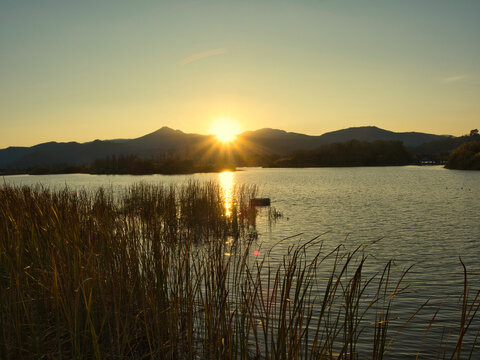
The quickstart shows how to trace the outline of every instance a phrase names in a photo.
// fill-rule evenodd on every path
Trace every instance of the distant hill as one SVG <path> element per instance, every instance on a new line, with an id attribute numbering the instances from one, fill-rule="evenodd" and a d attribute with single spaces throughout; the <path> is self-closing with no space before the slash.
<path id="1" fill-rule="evenodd" d="M 390 141 L 398 141 L 402 142 L 404 146 L 409 147 L 419 146 L 420 145 L 429 142 L 441 140 L 448 138 L 448 136 L 414 132 L 394 132 L 386 130 L 373 126 L 367 126 L 363 127 L 355 127 L 326 133 L 321 136 L 320 137 L 324 143 L 343 142 L 351 140 L 356 140 L 372 142 L 377 140 Z"/>
<path id="2" fill-rule="evenodd" d="M 453 137 L 453 136 L 429 142 L 424 143 L 409 149 L 412 152 L 416 154 L 422 155 L 441 154 L 446 155 L 448 154 L 461 145 L 473 141 L 479 141 L 479 134 L 471 136 L 466 135 L 458 137 Z"/>
<path id="3" fill-rule="evenodd" d="M 121 144 L 97 140 L 89 143 L 83 144 L 75 142 L 64 143 L 50 142 L 37 145 L 27 148 L 9 148 L 0 150 L 0 168 L 24 169 L 35 166 L 47 166 L 59 164 L 80 165 L 89 164 L 97 158 L 124 153 L 129 150 Z"/>
<path id="4" fill-rule="evenodd" d="M 191 134 L 186 134 L 178 130 L 174 130 L 167 127 L 164 127 L 152 133 L 135 139 L 107 140 L 97 140 L 85 143 L 70 142 L 66 143 L 49 142 L 29 147 L 11 147 L 0 150 L 0 169 L 23 169 L 36 166 L 67 165 L 87 165 L 98 159 L 106 158 L 107 156 L 132 155 L 144 157 L 159 157 L 164 156 L 169 153 L 173 153 L 197 144 L 203 139 L 209 138 L 208 136 Z"/>
<path id="5" fill-rule="evenodd" d="M 271 153 L 284 155 L 296 150 L 306 150 L 313 149 L 323 143 L 320 136 L 312 136 L 275 129 L 266 128 L 260 130 L 244 132 L 238 138 L 244 142 L 246 148 L 261 153 Z"/>
<path id="6" fill-rule="evenodd" d="M 43 166 L 64 165 L 81 166 L 90 164 L 96 160 L 112 156 L 129 155 L 144 158 L 151 158 L 160 159 L 173 156 L 180 158 L 189 158 L 193 160 L 204 159 L 215 155 L 214 137 L 210 135 L 189 134 L 166 127 L 162 128 L 156 131 L 134 139 L 97 140 L 85 143 L 70 142 L 66 143 L 49 142 L 29 147 L 11 147 L 0 150 L 0 169 L 9 170 L 15 169 L 19 170 Z M 350 128 L 327 133 L 319 136 L 313 136 L 274 129 L 264 129 L 244 132 L 238 136 L 239 140 L 235 152 L 237 163 L 248 165 L 253 165 L 259 159 L 269 159 L 273 155 L 284 156 L 298 150 L 312 150 L 326 144 L 353 140 L 372 141 L 380 140 L 389 141 L 399 141 L 408 147 L 416 147 L 437 141 L 448 141 L 453 137 L 412 132 L 397 133 L 385 130 L 372 126 Z"/>
<path id="7" fill-rule="evenodd" d="M 188 134 L 181 131 L 172 129 L 168 127 L 162 127 L 161 129 L 138 138 L 130 140 L 123 143 L 134 149 L 155 154 L 159 150 L 163 151 L 195 146 L 204 141 L 206 141 L 209 136 L 194 134 Z"/>
<path id="8" fill-rule="evenodd" d="M 326 133 L 319 136 L 312 136 L 273 129 L 264 129 L 242 133 L 241 137 L 260 148 L 278 154 L 284 155 L 296 150 L 311 150 L 323 145 L 354 140 L 366 141 L 371 142 L 379 140 L 386 141 L 400 141 L 407 147 L 414 147 L 428 142 L 444 140 L 450 137 L 446 136 L 414 132 L 400 132 L 398 133 L 386 130 L 373 126 L 366 126 L 362 127 L 353 127 Z"/>

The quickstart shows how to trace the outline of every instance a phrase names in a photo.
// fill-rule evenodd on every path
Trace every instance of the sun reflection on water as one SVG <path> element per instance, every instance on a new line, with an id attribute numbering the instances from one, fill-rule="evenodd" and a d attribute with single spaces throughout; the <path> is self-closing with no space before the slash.
<path id="1" fill-rule="evenodd" d="M 225 215 L 230 218 L 233 206 L 233 197 L 234 183 L 235 185 L 234 178 L 234 173 L 230 171 L 224 171 L 219 174 L 219 181 L 222 193 L 224 203 L 225 211 Z"/>

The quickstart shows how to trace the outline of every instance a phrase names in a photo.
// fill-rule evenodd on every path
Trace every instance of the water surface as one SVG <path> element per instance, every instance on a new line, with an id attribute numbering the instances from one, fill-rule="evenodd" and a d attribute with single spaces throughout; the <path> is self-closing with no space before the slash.
<path id="1" fill-rule="evenodd" d="M 400 358 L 413 355 L 420 349 L 432 355 L 438 346 L 437 342 L 443 328 L 454 329 L 459 320 L 458 297 L 462 291 L 463 277 L 460 257 L 467 267 L 472 291 L 480 288 L 480 172 L 446 170 L 440 167 L 424 167 L 408 166 L 402 167 L 279 169 L 246 169 L 233 173 L 181 175 L 175 176 L 86 175 L 8 176 L 3 179 L 4 183 L 20 185 L 42 184 L 49 187 L 63 187 L 95 189 L 100 186 L 113 187 L 116 191 L 137 182 L 177 184 L 190 180 L 219 181 L 225 192 L 227 213 L 232 205 L 231 191 L 234 184 L 255 184 L 259 186 L 261 196 L 270 197 L 275 208 L 284 216 L 273 225 L 268 221 L 265 210 L 260 216 L 257 226 L 259 234 L 257 250 L 267 248 L 287 236 L 302 234 L 276 246 L 272 257 L 279 259 L 293 242 L 305 242 L 321 233 L 324 240 L 323 247 L 327 252 L 342 243 L 347 251 L 355 249 L 360 244 L 367 245 L 365 252 L 369 255 L 365 271 L 371 274 L 381 270 L 387 261 L 394 259 L 396 274 L 413 265 L 405 280 L 411 288 L 396 302 L 394 327 L 404 322 L 424 301 L 429 300 L 429 304 L 404 331 L 392 348 L 389 358 Z M 436 308 L 442 305 L 441 310 L 429 336 L 421 343 L 426 327 Z M 475 331 L 479 329 L 480 319 L 472 325 Z"/>

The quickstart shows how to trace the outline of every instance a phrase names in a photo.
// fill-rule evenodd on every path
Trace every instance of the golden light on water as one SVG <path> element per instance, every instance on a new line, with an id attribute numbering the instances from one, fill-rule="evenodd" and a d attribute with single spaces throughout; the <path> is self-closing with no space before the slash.
<path id="1" fill-rule="evenodd" d="M 219 118 L 212 123 L 210 127 L 210 133 L 216 136 L 218 140 L 224 143 L 228 143 L 234 141 L 236 136 L 240 133 L 241 130 L 239 124 L 235 121 L 231 119 L 227 118 Z"/>
<path id="2" fill-rule="evenodd" d="M 219 181 L 222 193 L 224 204 L 225 210 L 225 214 L 227 217 L 231 216 L 233 204 L 233 195 L 235 182 L 234 179 L 234 173 L 229 171 L 225 171 L 220 173 L 219 174 Z"/>

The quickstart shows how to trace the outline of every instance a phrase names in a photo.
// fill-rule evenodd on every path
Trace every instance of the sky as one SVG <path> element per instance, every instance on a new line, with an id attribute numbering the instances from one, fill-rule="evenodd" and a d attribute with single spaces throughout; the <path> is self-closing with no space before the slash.
<path id="1" fill-rule="evenodd" d="M 268 127 L 315 135 L 347 127 L 371 125 L 394 131 L 414 131 L 461 136 L 480 125 L 480 0 L 378 0 L 212 1 L 108 1 L 0 0 L 0 148 L 11 146 L 29 146 L 48 141 L 90 141 L 96 139 L 135 138 L 167 126 L 190 133 L 208 134 L 212 122 L 221 118 L 234 119 L 244 131 Z"/>

